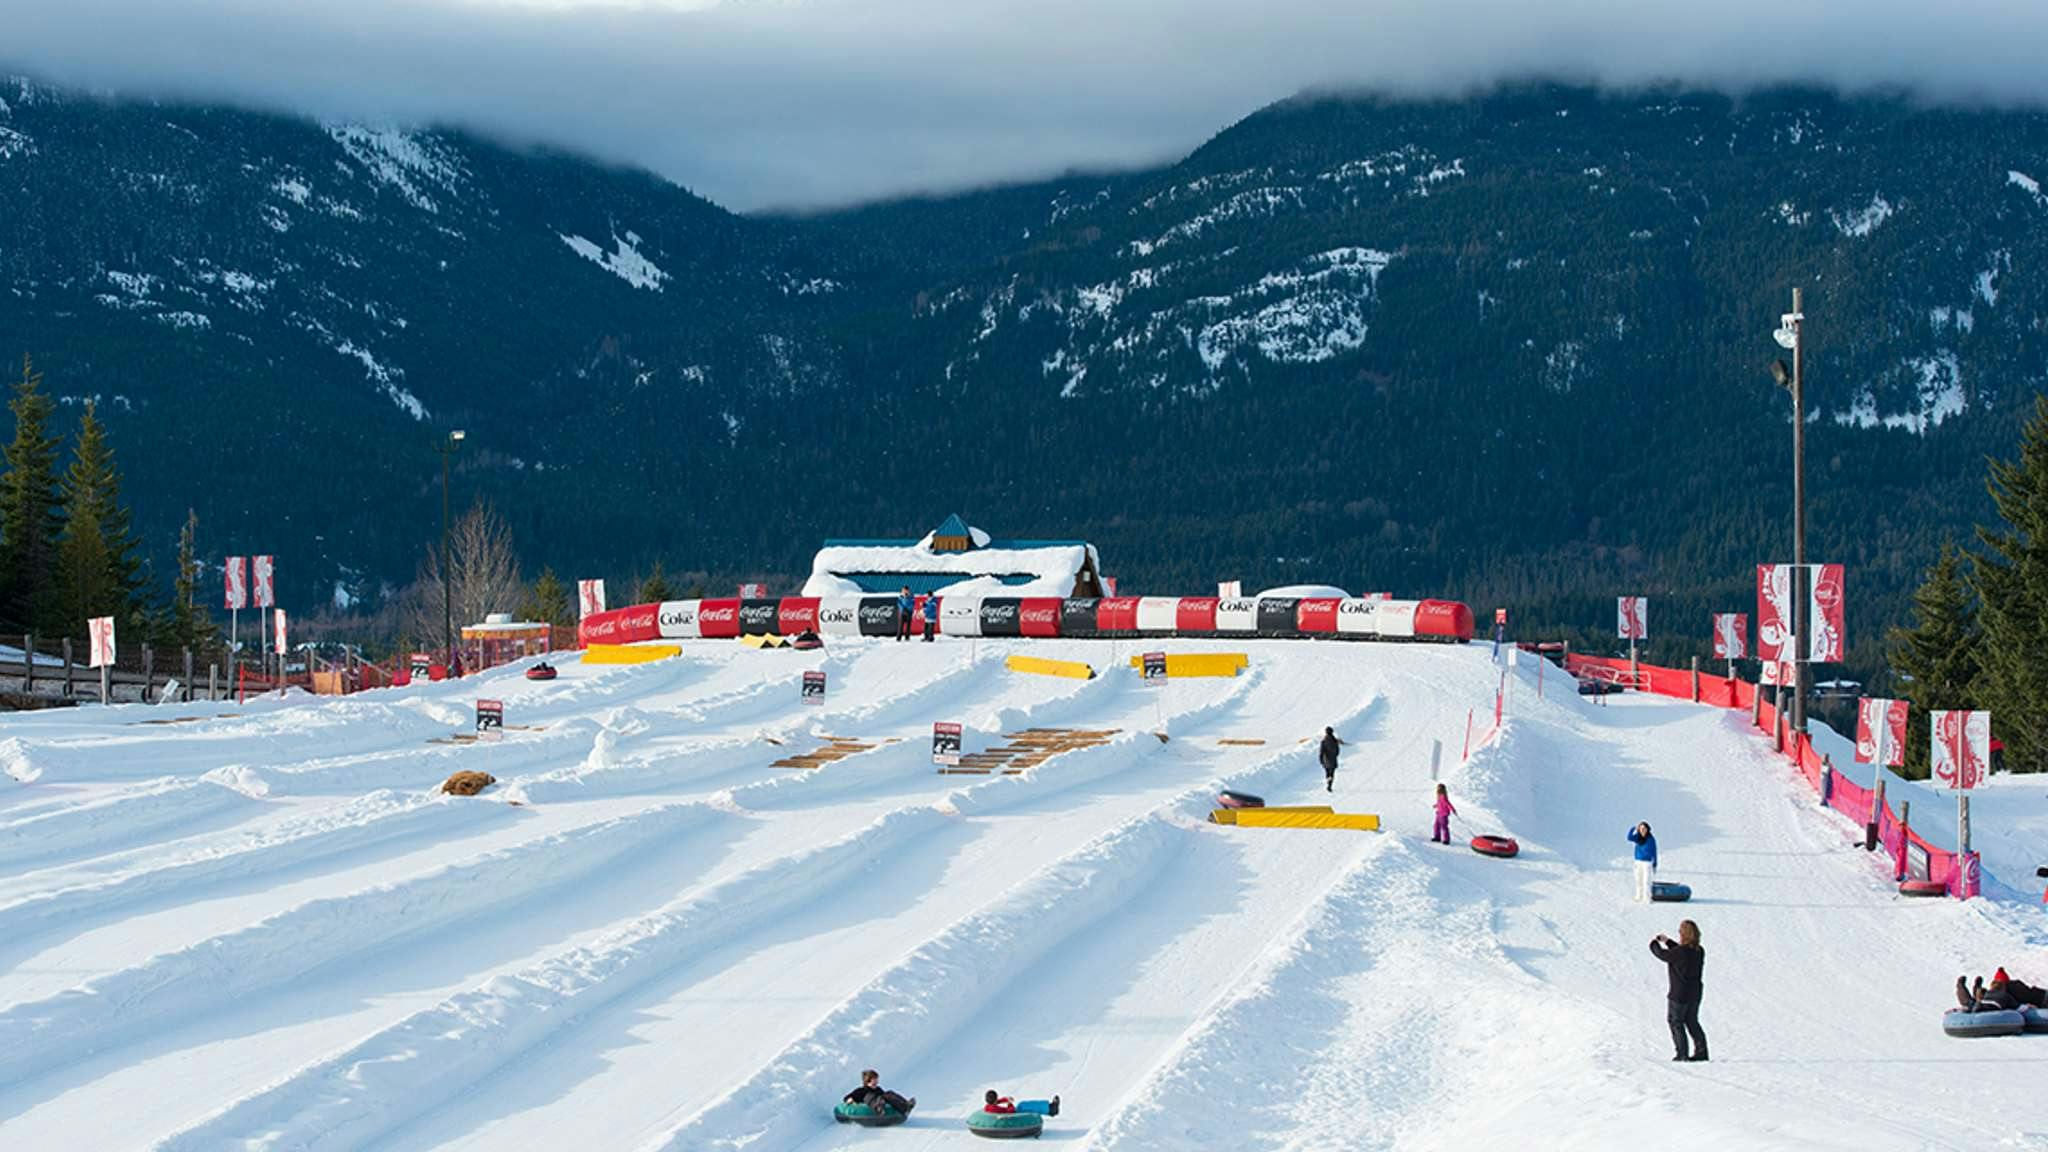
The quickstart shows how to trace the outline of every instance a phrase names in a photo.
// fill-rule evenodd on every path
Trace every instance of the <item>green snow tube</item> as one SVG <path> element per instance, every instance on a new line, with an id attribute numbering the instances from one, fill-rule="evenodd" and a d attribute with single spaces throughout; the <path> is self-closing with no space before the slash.
<path id="1" fill-rule="evenodd" d="M 994 1139 L 1039 1138 L 1043 1129 L 1044 1117 L 1036 1113 L 989 1113 L 985 1111 L 975 1111 L 968 1115 L 967 1126 L 974 1135 Z"/>
<path id="2" fill-rule="evenodd" d="M 843 1102 L 834 1109 L 835 1120 L 840 1123 L 852 1123 L 867 1127 L 883 1127 L 901 1125 L 907 1118 L 907 1112 L 899 1112 L 885 1105 L 873 1107 L 863 1104 Z"/>

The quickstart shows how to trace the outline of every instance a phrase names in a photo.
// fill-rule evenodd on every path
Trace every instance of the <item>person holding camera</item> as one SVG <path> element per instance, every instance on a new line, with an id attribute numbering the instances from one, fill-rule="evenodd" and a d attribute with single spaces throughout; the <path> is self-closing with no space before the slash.
<path id="1" fill-rule="evenodd" d="M 1649 946 L 1654 956 L 1666 964 L 1668 977 L 1667 1021 L 1675 1047 L 1674 1061 L 1703 1062 L 1708 1060 L 1707 1040 L 1698 1019 L 1702 990 L 1703 950 L 1698 926 L 1692 919 L 1681 921 L 1677 942 L 1662 934 L 1655 936 Z"/>

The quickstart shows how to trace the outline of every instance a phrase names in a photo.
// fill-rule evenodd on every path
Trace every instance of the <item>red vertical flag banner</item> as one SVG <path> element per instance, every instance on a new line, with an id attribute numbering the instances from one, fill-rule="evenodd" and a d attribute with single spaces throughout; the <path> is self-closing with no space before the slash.
<path id="1" fill-rule="evenodd" d="M 1647 597 L 1618 597 L 1618 637 L 1622 639 L 1647 639 Z"/>
<path id="2" fill-rule="evenodd" d="M 92 618 L 88 621 L 91 653 L 88 667 L 113 666 L 116 661 L 116 638 L 114 617 L 110 616 Z"/>
<path id="3" fill-rule="evenodd" d="M 1877 698 L 1864 698 L 1859 701 L 1855 758 L 1858 763 L 1873 763 L 1888 766 L 1898 766 L 1904 763 L 1908 710 L 1907 701 Z"/>
<path id="4" fill-rule="evenodd" d="M 1972 789 L 1982 782 L 1988 771 L 1990 751 L 1990 713 L 1986 711 L 1933 711 L 1931 717 L 1932 778 L 1938 786 L 1960 790 Z"/>
<path id="5" fill-rule="evenodd" d="M 1844 657 L 1844 570 L 1841 564 L 1811 565 L 1809 599 L 1807 659 L 1812 662 L 1840 662 Z"/>
<path id="6" fill-rule="evenodd" d="M 1794 655 L 1789 649 L 1795 620 L 1792 608 L 1792 565 L 1759 565 L 1757 569 L 1757 620 L 1758 658 L 1768 662 L 1780 662 Z"/>
<path id="7" fill-rule="evenodd" d="M 578 580 L 580 616 L 587 617 L 605 611 L 605 594 L 604 581 L 600 579 Z"/>
<path id="8" fill-rule="evenodd" d="M 224 608 L 233 611 L 248 607 L 247 558 L 239 556 L 227 557 L 223 568 L 224 578 Z"/>
<path id="9" fill-rule="evenodd" d="M 1714 657 L 1730 661 L 1747 657 L 1748 615 L 1739 613 L 1721 613 L 1713 615 Z"/>
<path id="10" fill-rule="evenodd" d="M 253 579 L 254 607 L 266 608 L 275 606 L 274 583 L 274 556 L 260 555 L 253 558 Z"/>

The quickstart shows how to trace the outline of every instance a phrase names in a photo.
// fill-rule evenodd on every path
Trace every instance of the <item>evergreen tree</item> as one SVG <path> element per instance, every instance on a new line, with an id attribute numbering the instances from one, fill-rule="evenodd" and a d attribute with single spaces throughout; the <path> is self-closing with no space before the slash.
<path id="1" fill-rule="evenodd" d="M 1988 487 L 2006 530 L 1978 529 L 1986 551 L 1974 565 L 1975 585 L 1980 598 L 1983 636 L 1979 704 L 1992 712 L 1993 731 L 2005 745 L 2005 767 L 2011 771 L 2048 772 L 2048 395 L 2037 396 L 2034 417 L 2024 428 L 2017 461 L 1992 460 Z"/>
<path id="2" fill-rule="evenodd" d="M 638 603 L 659 603 L 673 598 L 672 590 L 667 582 L 661 562 L 656 560 L 651 573 L 640 583 Z"/>
<path id="3" fill-rule="evenodd" d="M 1962 576 L 1962 554 L 1948 541 L 1914 597 L 1916 622 L 1912 628 L 1894 630 L 1890 638 L 1892 668 L 1902 682 L 1899 692 L 1910 702 L 1905 771 L 1907 778 L 1924 779 L 1929 775 L 1929 712 L 1970 707 L 1979 673 L 1979 652 L 1982 642 L 1969 587 Z"/>
<path id="4" fill-rule="evenodd" d="M 172 646 L 204 650 L 214 642 L 217 632 L 213 618 L 199 596 L 200 563 L 197 557 L 196 542 L 197 521 L 196 510 L 188 509 L 188 517 L 180 533 L 177 557 L 178 573 L 174 583 L 174 594 L 167 637 Z"/>
<path id="5" fill-rule="evenodd" d="M 130 622 L 119 609 L 120 593 L 115 585 L 101 527 L 90 504 L 70 510 L 59 538 L 57 554 L 57 581 L 54 593 L 55 614 L 66 634 L 85 636 L 89 619 L 110 614 L 119 618 L 120 635 L 129 635 Z"/>
<path id="6" fill-rule="evenodd" d="M 577 621 L 569 590 L 551 567 L 544 567 L 521 606 L 520 613 L 522 619 L 529 622 L 543 622 L 552 625 L 554 643 L 559 647 L 571 645 L 576 635 Z"/>
<path id="7" fill-rule="evenodd" d="M 61 483 L 67 519 L 80 507 L 89 507 L 101 533 L 114 587 L 119 589 L 122 602 L 117 608 L 119 616 L 141 618 L 141 599 L 146 582 L 133 535 L 130 512 L 120 501 L 120 480 L 111 445 L 107 441 L 104 424 L 97 418 L 96 403 L 88 400 L 81 419 L 72 461 Z"/>
<path id="8" fill-rule="evenodd" d="M 32 360 L 24 354 L 22 376 L 8 405 L 15 419 L 15 436 L 4 452 L 7 471 L 0 479 L 0 626 L 12 633 L 56 623 L 55 588 L 59 523 L 57 515 L 56 444 L 46 429 L 55 405 L 40 389 L 42 376 L 33 369 Z M 70 622 L 62 627 L 83 626 Z"/>

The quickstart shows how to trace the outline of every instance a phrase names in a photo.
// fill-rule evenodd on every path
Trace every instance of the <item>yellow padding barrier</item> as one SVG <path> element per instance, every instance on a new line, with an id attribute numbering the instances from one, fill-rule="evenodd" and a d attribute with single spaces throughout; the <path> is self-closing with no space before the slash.
<path id="1" fill-rule="evenodd" d="M 617 665 L 641 664 L 679 656 L 682 648 L 678 645 L 632 645 L 592 644 L 585 649 L 582 659 L 584 664 Z"/>
<path id="2" fill-rule="evenodd" d="M 1243 653 L 1169 653 L 1166 657 L 1168 678 L 1195 677 L 1234 677 L 1249 664 L 1248 655 Z M 1133 655 L 1129 661 L 1132 668 L 1142 668 L 1142 655 Z"/>
<path id="3" fill-rule="evenodd" d="M 1381 824 L 1377 814 L 1352 814 L 1328 812 L 1307 812 L 1268 808 L 1236 810 L 1236 819 L 1231 822 L 1239 826 L 1289 828 L 1326 828 L 1377 831 Z"/>
<path id="4" fill-rule="evenodd" d="M 790 641 L 778 635 L 768 634 L 747 634 L 739 638 L 741 645 L 754 649 L 778 649 L 789 646 Z"/>
<path id="5" fill-rule="evenodd" d="M 1095 675 L 1093 668 L 1085 663 L 1019 655 L 1012 655 L 1006 659 L 1006 668 L 1015 672 L 1080 679 L 1092 679 Z"/>
<path id="6" fill-rule="evenodd" d="M 1210 816 L 1210 822 L 1220 824 L 1238 824 L 1238 814 L 1247 811 L 1256 811 L 1290 813 L 1329 814 L 1334 810 L 1328 806 L 1275 806 L 1262 809 L 1242 809 L 1220 808 L 1213 810 Z"/>

